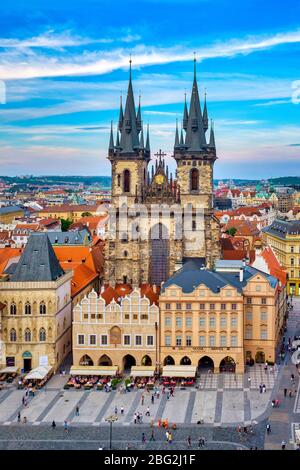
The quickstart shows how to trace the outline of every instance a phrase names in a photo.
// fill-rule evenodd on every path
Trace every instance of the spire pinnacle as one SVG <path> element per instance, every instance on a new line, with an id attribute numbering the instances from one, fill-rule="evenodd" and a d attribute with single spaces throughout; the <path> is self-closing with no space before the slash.
<path id="1" fill-rule="evenodd" d="M 188 113 L 186 99 L 186 91 L 184 95 L 185 96 L 184 103 L 184 107 L 183 124 L 183 129 L 185 130 L 187 129 L 188 119 Z"/>
<path id="2" fill-rule="evenodd" d="M 113 121 L 111 121 L 110 139 L 109 144 L 109 150 L 114 150 L 114 146 L 113 131 Z"/>
<path id="3" fill-rule="evenodd" d="M 211 120 L 211 125 L 210 136 L 209 147 L 214 148 L 216 147 L 215 144 L 214 127 L 213 120 Z"/>
<path id="4" fill-rule="evenodd" d="M 208 114 L 207 110 L 206 95 L 206 90 L 205 88 L 204 101 L 203 118 L 203 125 L 204 131 L 205 133 L 208 129 Z"/>
<path id="5" fill-rule="evenodd" d="M 194 80 L 196 80 L 196 52 L 194 52 Z"/>
<path id="6" fill-rule="evenodd" d="M 178 119 L 176 119 L 176 125 L 175 140 L 174 148 L 178 148 L 179 146 L 179 141 L 178 126 Z"/>
<path id="7" fill-rule="evenodd" d="M 140 132 L 142 128 L 141 111 L 141 94 L 139 94 L 139 100 L 137 116 L 137 128 L 138 132 Z"/>
<path id="8" fill-rule="evenodd" d="M 119 115 L 118 130 L 120 131 L 122 130 L 123 122 L 123 116 L 124 118 L 123 114 L 122 99 L 122 93 L 120 96 L 120 110 Z"/>
<path id="9" fill-rule="evenodd" d="M 131 82 L 132 72 L 132 57 L 130 52 L 129 67 L 129 78 Z"/>
<path id="10" fill-rule="evenodd" d="M 141 129 L 140 140 L 139 145 L 140 149 L 144 149 L 144 136 L 143 131 L 143 127 L 141 124 Z"/>
<path id="11" fill-rule="evenodd" d="M 149 124 L 148 122 L 147 127 L 146 143 L 145 150 L 149 152 L 150 152 L 150 145 L 149 130 Z"/>

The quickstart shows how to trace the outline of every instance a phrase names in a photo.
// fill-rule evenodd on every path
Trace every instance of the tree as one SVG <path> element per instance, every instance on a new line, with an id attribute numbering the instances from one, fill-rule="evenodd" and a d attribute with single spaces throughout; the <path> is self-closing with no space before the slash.
<path id="1" fill-rule="evenodd" d="M 64 232 L 68 231 L 68 230 L 72 224 L 73 222 L 73 220 L 67 219 L 60 219 L 61 221 L 61 228 L 62 232 Z"/>
<path id="2" fill-rule="evenodd" d="M 233 237 L 237 231 L 238 230 L 234 227 L 229 228 L 226 232 L 228 234 Z"/>
<path id="3" fill-rule="evenodd" d="M 92 213 L 91 213 L 87 211 L 85 213 L 84 211 L 81 215 L 81 217 L 85 217 L 92 216 Z"/>

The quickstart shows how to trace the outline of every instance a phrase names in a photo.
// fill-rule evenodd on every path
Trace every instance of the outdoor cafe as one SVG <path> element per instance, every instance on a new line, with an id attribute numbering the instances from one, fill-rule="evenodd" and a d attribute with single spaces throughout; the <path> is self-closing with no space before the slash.
<path id="1" fill-rule="evenodd" d="M 26 386 L 30 388 L 40 388 L 44 386 L 51 377 L 52 376 L 54 371 L 52 366 L 41 365 L 30 371 L 23 379 L 21 383 L 22 388 Z"/>
<path id="2" fill-rule="evenodd" d="M 138 388 L 144 388 L 151 389 L 154 387 L 155 383 L 155 367 L 153 366 L 132 366 L 131 368 L 131 372 L 130 374 L 132 379 L 132 383 Z"/>
<path id="3" fill-rule="evenodd" d="M 17 377 L 18 373 L 18 367 L 12 366 L 8 366 L 0 370 L 0 382 L 3 381 L 5 381 L 9 383 L 12 382 Z"/>
<path id="4" fill-rule="evenodd" d="M 178 384 L 182 387 L 191 386 L 195 385 L 197 368 L 196 366 L 188 365 L 168 365 L 163 367 L 161 382 L 164 387 L 173 387 Z"/>
<path id="5" fill-rule="evenodd" d="M 70 374 L 71 376 L 65 387 L 66 388 L 72 387 L 75 389 L 79 389 L 82 387 L 87 390 L 93 389 L 95 387 L 99 390 L 110 388 L 114 388 L 115 381 L 117 380 L 118 372 L 118 366 L 72 366 L 70 370 Z"/>

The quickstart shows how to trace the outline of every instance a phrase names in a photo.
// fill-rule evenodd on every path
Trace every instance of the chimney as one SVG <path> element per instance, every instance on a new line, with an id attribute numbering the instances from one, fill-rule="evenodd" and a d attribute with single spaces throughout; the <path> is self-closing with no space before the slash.
<path id="1" fill-rule="evenodd" d="M 103 286 L 102 284 L 100 293 L 102 294 L 103 293 L 105 289 L 104 284 Z"/>
<path id="2" fill-rule="evenodd" d="M 157 293 L 157 287 L 158 286 L 154 285 L 152 287 L 154 293 Z"/>
<path id="3" fill-rule="evenodd" d="M 244 270 L 241 266 L 239 274 L 239 278 L 240 282 L 243 282 L 244 276 Z"/>

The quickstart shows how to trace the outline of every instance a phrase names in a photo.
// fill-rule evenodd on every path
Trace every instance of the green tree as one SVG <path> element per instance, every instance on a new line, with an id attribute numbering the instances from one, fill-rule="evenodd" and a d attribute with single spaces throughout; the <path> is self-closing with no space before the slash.
<path id="1" fill-rule="evenodd" d="M 237 229 L 233 227 L 229 228 L 226 232 L 228 234 L 233 237 L 236 233 L 237 231 Z"/>
<path id="2" fill-rule="evenodd" d="M 84 212 L 81 214 L 81 218 L 82 217 L 92 216 L 92 213 L 91 213 L 87 211 L 88 212 Z"/>
<path id="3" fill-rule="evenodd" d="M 68 230 L 72 224 L 73 222 L 73 220 L 67 219 L 60 219 L 61 221 L 61 226 L 62 232 L 64 232 L 68 231 Z"/>

